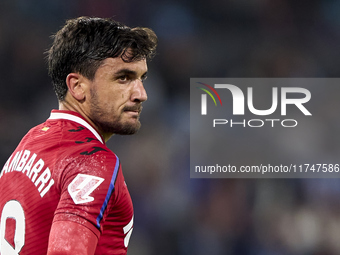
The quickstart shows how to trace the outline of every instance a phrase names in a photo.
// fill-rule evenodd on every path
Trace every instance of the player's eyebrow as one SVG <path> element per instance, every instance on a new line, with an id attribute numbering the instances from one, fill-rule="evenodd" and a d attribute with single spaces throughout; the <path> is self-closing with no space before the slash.
<path id="1" fill-rule="evenodd" d="M 128 75 L 133 76 L 137 76 L 137 72 L 129 69 L 120 69 L 122 70 L 118 70 L 115 74 L 114 72 L 114 76 Z"/>
<path id="2" fill-rule="evenodd" d="M 114 72 L 114 77 L 118 77 L 123 75 L 127 75 L 134 78 L 138 77 L 138 76 L 137 72 L 129 69 L 120 69 L 122 70 L 118 70 L 115 74 Z M 147 75 L 147 71 L 140 76 L 142 77 L 140 78 L 145 79 Z"/>

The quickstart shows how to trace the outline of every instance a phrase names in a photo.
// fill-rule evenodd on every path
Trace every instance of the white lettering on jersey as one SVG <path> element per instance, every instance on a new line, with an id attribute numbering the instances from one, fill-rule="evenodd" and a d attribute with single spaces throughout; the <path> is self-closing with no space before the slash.
<path id="1" fill-rule="evenodd" d="M 82 174 L 78 174 L 69 185 L 68 187 L 68 191 L 73 200 L 75 204 L 80 204 L 90 202 L 94 200 L 94 198 L 90 196 L 89 196 L 104 180 L 104 178 L 102 178 L 90 175 Z"/>
<path id="2" fill-rule="evenodd" d="M 20 160 L 15 170 L 18 171 L 22 171 L 22 170 L 26 163 L 29 157 L 30 153 L 30 151 L 29 150 L 25 150 L 23 155 Z"/>
<path id="3" fill-rule="evenodd" d="M 47 166 L 43 172 L 42 170 L 45 165 L 44 160 L 40 158 L 36 162 L 37 154 L 33 153 L 33 154 L 28 150 L 23 150 L 22 151 L 18 151 L 15 155 L 11 155 L 4 166 L 0 174 L 0 178 L 5 174 L 15 171 L 21 172 L 22 174 L 26 173 L 27 176 L 37 188 L 37 190 L 42 198 L 50 189 L 54 183 L 50 169 Z"/>
<path id="4" fill-rule="evenodd" d="M 19 160 L 22 154 L 22 151 L 18 151 L 15 155 L 11 162 L 7 171 L 10 172 L 14 170 L 17 166 Z"/>

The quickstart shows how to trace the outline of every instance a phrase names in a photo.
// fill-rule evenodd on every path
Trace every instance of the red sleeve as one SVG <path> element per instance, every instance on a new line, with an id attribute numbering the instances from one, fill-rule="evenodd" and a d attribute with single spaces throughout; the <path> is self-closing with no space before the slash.
<path id="1" fill-rule="evenodd" d="M 57 221 L 52 224 L 51 231 L 49 236 L 49 240 L 48 249 L 47 255 L 84 255 L 93 255 L 95 251 L 97 245 L 98 239 L 94 233 L 82 225 L 77 223 L 66 221 Z"/>
<path id="2" fill-rule="evenodd" d="M 98 238 L 103 230 L 102 224 L 107 214 L 107 208 L 111 208 L 115 201 L 114 190 L 114 185 L 120 168 L 118 157 L 111 152 L 99 152 L 92 155 L 77 156 L 64 170 L 64 173 L 61 178 L 61 196 L 60 201 L 56 210 L 53 222 L 64 221 L 70 221 L 75 222 L 91 230 Z"/>

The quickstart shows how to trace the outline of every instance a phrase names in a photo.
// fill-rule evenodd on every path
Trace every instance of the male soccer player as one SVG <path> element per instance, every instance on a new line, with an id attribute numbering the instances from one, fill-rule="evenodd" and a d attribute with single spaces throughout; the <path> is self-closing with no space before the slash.
<path id="1" fill-rule="evenodd" d="M 0 254 L 50 254 L 126 254 L 129 240 L 133 226 L 133 206 L 124 179 L 119 158 L 105 146 L 105 142 L 114 134 L 134 134 L 140 127 L 139 115 L 142 109 L 142 103 L 148 98 L 142 83 L 147 73 L 146 60 L 153 56 L 157 43 L 157 37 L 150 28 L 131 28 L 110 19 L 81 17 L 76 19 L 68 20 L 63 28 L 55 34 L 53 44 L 48 53 L 49 74 L 59 101 L 59 110 L 53 110 L 46 122 L 37 126 L 30 130 L 4 165 L 0 174 Z"/>

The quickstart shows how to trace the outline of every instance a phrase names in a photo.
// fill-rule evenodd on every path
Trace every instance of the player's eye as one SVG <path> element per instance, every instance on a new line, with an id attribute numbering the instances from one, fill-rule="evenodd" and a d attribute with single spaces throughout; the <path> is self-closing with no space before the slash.
<path id="1" fill-rule="evenodd" d="M 123 75 L 121 76 L 120 77 L 119 75 L 118 80 L 122 82 L 126 82 L 128 80 L 128 76 L 127 75 Z"/>
<path id="2" fill-rule="evenodd" d="M 122 84 L 129 84 L 133 79 L 130 75 L 124 74 L 126 75 L 121 75 L 117 77 L 117 81 Z"/>

